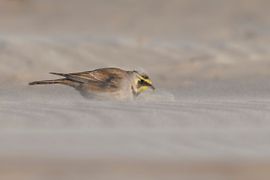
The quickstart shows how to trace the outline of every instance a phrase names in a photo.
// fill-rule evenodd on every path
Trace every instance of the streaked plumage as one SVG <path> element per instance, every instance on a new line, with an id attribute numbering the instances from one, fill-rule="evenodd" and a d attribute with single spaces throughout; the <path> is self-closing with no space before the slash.
<path id="1" fill-rule="evenodd" d="M 150 87 L 150 88 L 154 89 L 152 82 L 146 74 L 142 74 L 136 71 L 127 71 L 117 68 L 102 68 L 97 70 L 74 73 L 62 74 L 64 73 L 52 73 L 50 74 L 58 75 L 64 77 L 60 79 L 50 80 L 36 81 L 29 83 L 29 85 L 46 84 L 60 84 L 67 85 L 73 87 L 79 91 L 84 97 L 93 98 L 110 98 L 127 99 L 131 99 L 137 96 L 141 93 L 146 90 Z"/>

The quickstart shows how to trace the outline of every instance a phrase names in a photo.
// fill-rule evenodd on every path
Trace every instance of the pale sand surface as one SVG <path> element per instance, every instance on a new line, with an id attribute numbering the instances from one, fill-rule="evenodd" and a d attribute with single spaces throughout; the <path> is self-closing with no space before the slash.
<path id="1" fill-rule="evenodd" d="M 111 1 L 61 0 L 57 1 L 27 0 L 0 0 L 0 179 L 43 179 L 110 179 L 121 180 L 146 179 L 201 179 L 212 180 L 226 179 L 241 180 L 270 179 L 270 59 L 270 26 L 269 1 L 263 0 L 216 1 L 212 0 L 200 1 L 191 0 L 172 1 L 153 0 L 125 1 L 117 0 Z M 55 78 L 47 72 L 75 72 L 109 66 L 114 66 L 130 69 L 142 69 L 148 72 L 158 90 L 153 93 L 149 91 L 134 101 L 123 102 L 88 100 L 83 98 L 73 89 L 61 86 L 43 86 L 29 87 L 27 83 L 34 80 Z"/>
<path id="2" fill-rule="evenodd" d="M 223 95 L 209 95 L 207 90 L 207 97 L 201 92 L 182 96 L 156 92 L 154 95 L 148 94 L 133 102 L 119 102 L 89 101 L 84 99 L 75 91 L 60 87 L 44 88 L 38 87 L 33 89 L 27 88 L 22 88 L 15 90 L 2 91 L 0 104 L 1 124 L 0 137 L 1 141 L 0 156 L 1 162 L 0 169 L 1 175 L 7 179 L 78 179 L 126 179 L 214 179 L 253 179 L 260 178 L 267 179 L 269 175 L 270 145 L 269 147 L 270 130 L 270 98 L 266 95 L 258 96 L 246 95 L 242 96 L 223 93 Z"/>

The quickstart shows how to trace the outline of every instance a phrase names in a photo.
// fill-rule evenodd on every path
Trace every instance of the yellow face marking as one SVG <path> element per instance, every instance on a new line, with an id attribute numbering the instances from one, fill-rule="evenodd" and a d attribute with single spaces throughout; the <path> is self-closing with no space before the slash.
<path id="1" fill-rule="evenodd" d="M 140 86 L 142 87 L 138 88 L 138 92 L 141 93 L 145 91 L 150 87 L 146 86 Z"/>
<path id="2" fill-rule="evenodd" d="M 151 85 L 152 85 L 152 81 L 149 79 L 143 79 L 144 81 Z"/>
<path id="3" fill-rule="evenodd" d="M 139 82 L 139 81 L 143 81 L 147 84 L 148 84 L 152 85 L 152 81 L 148 78 L 147 79 L 140 75 L 138 75 L 138 79 L 136 80 L 136 84 L 140 83 Z M 148 88 L 149 90 L 149 85 L 143 85 L 139 87 L 138 87 L 137 91 L 140 93 L 141 93 L 147 90 Z"/>
<path id="4" fill-rule="evenodd" d="M 152 81 L 148 78 L 144 78 L 144 77 L 140 75 L 138 76 L 140 81 L 141 80 L 142 80 L 152 85 Z"/>

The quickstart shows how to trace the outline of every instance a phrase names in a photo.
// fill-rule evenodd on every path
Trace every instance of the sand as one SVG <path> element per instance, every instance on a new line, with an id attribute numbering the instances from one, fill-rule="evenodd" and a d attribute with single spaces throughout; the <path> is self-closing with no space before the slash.
<path id="1" fill-rule="evenodd" d="M 268 1 L 239 0 L 235 1 L 184 1 L 163 1 L 159 0 L 119 1 L 49 0 L 45 1 L 17 0 L 10 1 L 4 0 L 0 2 L 0 128 L 0 179 L 115 179 L 119 180 L 136 179 L 214 179 L 270 179 L 270 99 L 269 90 L 270 64 L 269 33 L 270 21 Z M 153 80 L 158 91 L 144 93 L 134 101 L 102 101 L 85 99 L 73 89 L 62 86 L 27 86 L 30 81 L 55 78 L 47 72 L 74 72 L 94 69 L 101 67 L 120 67 L 126 69 L 141 69 L 147 72 Z"/>

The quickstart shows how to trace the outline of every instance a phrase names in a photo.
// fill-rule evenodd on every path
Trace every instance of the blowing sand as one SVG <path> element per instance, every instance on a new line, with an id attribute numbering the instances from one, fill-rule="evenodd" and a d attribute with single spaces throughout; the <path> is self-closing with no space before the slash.
<path id="1" fill-rule="evenodd" d="M 115 1 L 53 0 L 42 1 L 20 0 L 8 1 L 2 0 L 0 4 L 0 138 L 0 179 L 66 179 L 115 179 L 120 180 L 149 179 L 238 179 L 270 179 L 270 83 L 270 51 L 269 40 L 270 34 L 269 3 L 265 1 L 221 1 L 159 1 Z M 134 101 L 127 102 L 87 100 L 71 88 L 62 86 L 40 86 L 28 87 L 28 81 L 56 78 L 47 72 L 75 72 L 94 69 L 101 67 L 118 67 L 126 69 L 143 69 L 147 71 L 157 88 L 156 92 L 147 92 Z"/>

